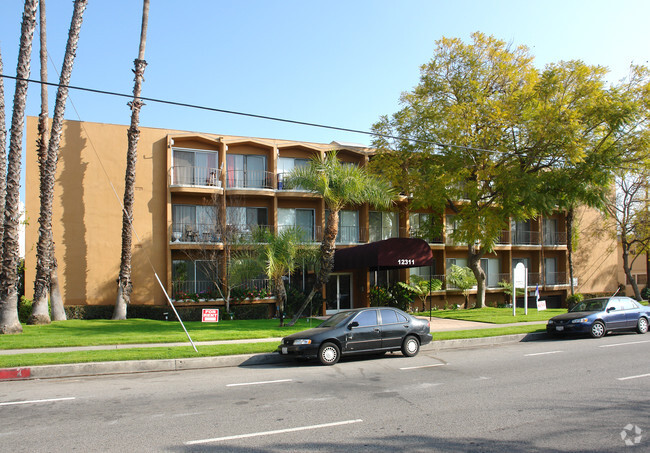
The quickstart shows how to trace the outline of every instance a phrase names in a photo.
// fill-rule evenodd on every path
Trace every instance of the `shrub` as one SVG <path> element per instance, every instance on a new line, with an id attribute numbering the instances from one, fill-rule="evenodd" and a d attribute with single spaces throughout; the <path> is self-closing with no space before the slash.
<path id="1" fill-rule="evenodd" d="M 285 312 L 288 317 L 292 317 L 302 305 L 308 294 L 304 292 L 299 288 L 291 285 L 286 285 L 287 299 L 285 306 Z M 305 316 L 318 316 L 321 311 L 323 298 L 321 292 L 317 291 L 314 295 L 312 301 L 303 314 Z"/>
<path id="2" fill-rule="evenodd" d="M 644 300 L 646 300 L 650 299 L 650 287 L 647 286 L 641 290 L 641 295 Z"/>
<path id="3" fill-rule="evenodd" d="M 27 299 L 21 295 L 18 307 L 18 312 L 19 320 L 22 324 L 26 323 L 31 314 L 32 310 L 32 300 Z"/>
<path id="4" fill-rule="evenodd" d="M 584 295 L 580 293 L 576 293 L 576 294 L 568 296 L 567 299 L 567 304 L 569 311 L 574 306 L 581 302 L 585 299 Z"/>

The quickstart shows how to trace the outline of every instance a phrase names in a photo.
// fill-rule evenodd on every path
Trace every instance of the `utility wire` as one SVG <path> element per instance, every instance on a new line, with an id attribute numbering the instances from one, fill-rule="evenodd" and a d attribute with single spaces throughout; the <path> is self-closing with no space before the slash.
<path id="1" fill-rule="evenodd" d="M 435 146 L 441 148 L 456 148 L 470 151 L 474 151 L 503 154 L 507 154 L 507 152 L 453 144 L 447 144 L 426 140 L 396 136 L 355 129 L 289 119 L 270 116 L 230 110 L 194 104 L 141 96 L 136 99 L 144 101 L 221 113 L 286 123 L 320 128 L 339 131 L 379 137 L 396 140 L 406 141 Z M 68 85 L 68 89 L 88 92 L 98 94 L 135 99 L 133 94 L 127 94 L 91 88 Z M 49 86 L 57 87 L 61 84 L 50 82 L 44 82 L 32 79 L 25 79 L 0 73 L 0 77 L 16 80 L 26 81 L 30 83 L 45 84 Z"/>

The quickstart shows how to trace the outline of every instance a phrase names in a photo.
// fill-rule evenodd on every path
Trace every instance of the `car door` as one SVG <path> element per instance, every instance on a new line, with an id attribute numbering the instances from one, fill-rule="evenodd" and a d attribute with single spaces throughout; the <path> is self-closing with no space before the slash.
<path id="1" fill-rule="evenodd" d="M 637 326 L 638 320 L 640 316 L 640 309 L 635 301 L 631 299 L 623 299 L 622 303 L 625 313 L 625 324 L 627 328 L 633 328 Z"/>
<path id="2" fill-rule="evenodd" d="M 381 320 L 381 333 L 382 339 L 381 346 L 383 349 L 392 348 L 399 348 L 409 328 L 409 320 L 393 309 L 385 308 L 380 310 Z"/>
<path id="3" fill-rule="evenodd" d="M 622 303 L 620 299 L 611 299 L 607 304 L 605 312 L 603 315 L 603 318 L 606 324 L 608 330 L 617 329 L 621 329 L 626 327 L 626 317 L 624 308 Z"/>
<path id="4" fill-rule="evenodd" d="M 381 332 L 378 320 L 377 309 L 371 309 L 359 312 L 351 321 L 349 325 L 350 327 L 346 337 L 346 351 L 355 352 L 379 349 L 381 346 Z"/>

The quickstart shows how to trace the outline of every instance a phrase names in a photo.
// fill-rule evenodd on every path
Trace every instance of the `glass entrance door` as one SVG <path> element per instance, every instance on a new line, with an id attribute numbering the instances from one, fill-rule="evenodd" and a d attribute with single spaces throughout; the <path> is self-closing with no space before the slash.
<path id="1" fill-rule="evenodd" d="M 350 309 L 352 308 L 352 274 L 332 274 L 326 286 L 326 314 L 333 314 L 343 310 Z"/>

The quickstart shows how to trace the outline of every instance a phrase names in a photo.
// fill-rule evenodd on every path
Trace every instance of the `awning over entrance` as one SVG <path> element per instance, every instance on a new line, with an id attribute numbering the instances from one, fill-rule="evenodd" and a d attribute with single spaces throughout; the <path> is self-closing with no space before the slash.
<path id="1" fill-rule="evenodd" d="M 353 269 L 368 268 L 372 270 L 383 270 L 427 266 L 433 265 L 433 254 L 427 242 L 421 239 L 413 238 L 392 238 L 349 248 L 335 250 L 333 272 Z"/>

